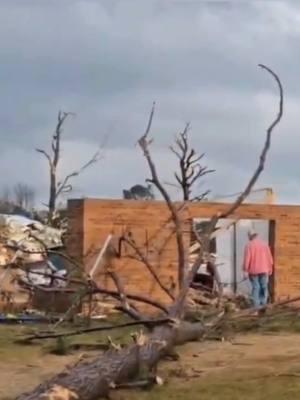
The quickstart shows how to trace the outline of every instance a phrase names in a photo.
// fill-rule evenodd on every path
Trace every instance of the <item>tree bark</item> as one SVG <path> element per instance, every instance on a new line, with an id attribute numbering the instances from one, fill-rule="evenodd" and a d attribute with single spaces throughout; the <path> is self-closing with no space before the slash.
<path id="1" fill-rule="evenodd" d="M 56 168 L 55 170 L 54 167 L 50 169 L 50 180 L 49 197 L 48 210 L 49 208 L 48 221 L 50 224 L 53 220 L 56 208 Z"/>
<path id="2" fill-rule="evenodd" d="M 51 400 L 55 392 L 60 400 L 66 399 L 95 400 L 108 396 L 111 389 L 120 384 L 132 380 L 141 373 L 147 371 L 149 372 L 155 368 L 159 360 L 164 356 L 175 346 L 199 339 L 204 331 L 204 326 L 200 323 L 181 322 L 177 324 L 174 320 L 174 324 L 170 324 L 154 328 L 153 332 L 148 336 L 144 336 L 145 343 L 136 343 L 124 349 L 118 350 L 110 350 L 90 361 L 83 361 L 68 370 L 62 372 L 46 382 L 41 384 L 30 393 L 20 395 L 16 400 Z"/>

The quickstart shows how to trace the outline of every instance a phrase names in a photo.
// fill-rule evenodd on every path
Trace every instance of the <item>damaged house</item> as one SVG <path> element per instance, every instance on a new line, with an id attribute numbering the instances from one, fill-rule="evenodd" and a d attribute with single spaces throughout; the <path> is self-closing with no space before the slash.
<path id="1" fill-rule="evenodd" d="M 169 298 L 151 275 L 143 266 L 131 247 L 118 240 L 128 231 L 151 262 L 163 285 L 171 289 L 176 280 L 177 268 L 177 251 L 174 230 L 169 218 L 169 212 L 164 203 L 159 201 L 146 201 L 82 199 L 69 201 L 69 229 L 68 252 L 82 262 L 87 272 L 94 266 L 98 253 L 111 233 L 120 253 L 111 262 L 127 290 L 132 293 L 143 294 L 166 303 L 170 302 Z M 277 300 L 298 294 L 300 283 L 300 206 L 253 204 L 246 204 L 241 206 L 229 220 L 219 220 L 218 227 L 227 224 L 228 228 L 221 231 L 213 244 L 212 253 L 216 253 L 216 262 L 224 290 L 240 293 L 249 293 L 249 284 L 243 280 L 242 271 L 243 250 L 247 240 L 247 231 L 252 225 L 259 232 L 260 236 L 270 244 L 274 257 L 275 271 L 270 284 L 272 299 Z M 185 223 L 185 239 L 188 245 L 193 246 L 193 225 L 200 221 L 204 221 L 224 209 L 228 205 L 219 203 L 200 202 L 188 204 L 182 213 Z M 100 270 L 105 266 L 105 261 L 97 267 L 93 278 L 109 289 L 111 283 L 103 278 Z"/>
<path id="2" fill-rule="evenodd" d="M 62 285 L 62 281 L 54 278 L 57 276 L 66 276 L 67 272 L 63 260 L 58 255 L 49 253 L 48 257 L 46 251 L 63 248 L 62 233 L 60 230 L 44 225 L 39 222 L 20 215 L 0 214 L 0 299 L 5 303 L 15 303 L 13 304 L 26 307 L 32 294 L 29 290 L 31 286 L 52 287 L 58 287 Z"/>

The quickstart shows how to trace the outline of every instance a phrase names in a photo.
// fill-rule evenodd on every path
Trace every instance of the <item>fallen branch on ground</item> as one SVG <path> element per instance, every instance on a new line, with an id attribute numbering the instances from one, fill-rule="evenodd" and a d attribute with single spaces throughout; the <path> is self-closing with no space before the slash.
<path id="1" fill-rule="evenodd" d="M 119 329 L 127 327 L 142 325 L 151 328 L 163 324 L 170 323 L 173 321 L 169 318 L 160 319 L 152 320 L 153 319 L 134 321 L 120 324 L 100 326 L 96 327 L 88 328 L 82 328 L 77 330 L 64 332 L 56 333 L 41 334 L 37 333 L 17 340 L 18 343 L 26 343 L 30 342 L 34 340 L 51 339 L 55 338 L 64 337 L 75 336 L 88 333 Z"/>

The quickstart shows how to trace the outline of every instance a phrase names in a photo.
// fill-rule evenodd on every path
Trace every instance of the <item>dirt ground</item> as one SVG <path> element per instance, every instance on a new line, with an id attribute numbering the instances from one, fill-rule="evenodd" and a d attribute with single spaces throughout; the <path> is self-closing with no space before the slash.
<path id="1" fill-rule="evenodd" d="M 143 400 L 160 399 L 198 399 L 233 400 L 237 399 L 274 400 L 282 399 L 286 400 L 299 398 L 300 386 L 300 334 L 292 333 L 275 333 L 271 334 L 249 334 L 236 337 L 233 343 L 225 342 L 211 342 L 187 344 L 180 349 L 180 360 L 176 362 L 165 362 L 161 364 L 159 373 L 165 379 L 165 385 L 148 392 L 142 391 L 130 392 L 130 398 Z M 49 347 L 16 345 L 12 343 L 16 333 L 16 328 L 0 326 L 0 400 L 12 400 L 17 395 L 32 388 L 45 379 L 79 358 L 80 352 L 66 356 L 58 356 L 49 354 Z M 118 392 L 112 396 L 117 399 L 128 399 L 128 393 Z"/>

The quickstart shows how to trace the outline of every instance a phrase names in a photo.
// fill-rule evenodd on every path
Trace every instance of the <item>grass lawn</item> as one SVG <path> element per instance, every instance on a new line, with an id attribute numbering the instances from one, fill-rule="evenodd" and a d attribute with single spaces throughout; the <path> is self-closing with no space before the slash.
<path id="1" fill-rule="evenodd" d="M 295 315 L 291 318 L 279 318 L 271 320 L 266 324 L 258 323 L 252 331 L 248 328 L 246 333 L 240 332 L 235 338 L 233 343 L 217 341 L 190 343 L 180 348 L 180 360 L 176 362 L 161 362 L 158 374 L 164 379 L 165 384 L 150 391 L 122 391 L 112 393 L 112 399 L 152 400 L 156 399 L 181 400 L 207 399 L 222 400 L 286 400 L 299 398 L 300 387 L 300 322 Z M 31 328 L 23 326 L 8 326 L 0 325 L 0 400 L 13 400 L 16 395 L 31 389 L 39 383 L 76 361 L 83 352 L 92 356 L 96 353 L 95 349 L 91 351 L 85 345 L 95 345 L 105 342 L 107 333 L 94 333 L 89 335 L 75 336 L 65 344 L 69 345 L 78 345 L 79 349 L 68 354 L 59 356 L 51 353 L 57 346 L 57 342 L 53 340 L 31 345 L 14 344 L 14 340 L 19 336 L 26 333 Z M 111 337 L 116 341 L 126 342 L 129 338 L 129 329 L 125 331 L 111 331 Z"/>

